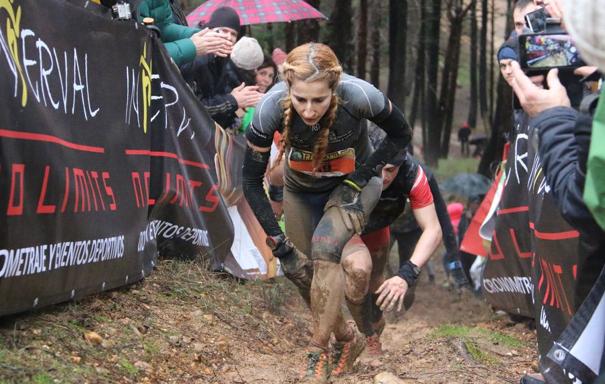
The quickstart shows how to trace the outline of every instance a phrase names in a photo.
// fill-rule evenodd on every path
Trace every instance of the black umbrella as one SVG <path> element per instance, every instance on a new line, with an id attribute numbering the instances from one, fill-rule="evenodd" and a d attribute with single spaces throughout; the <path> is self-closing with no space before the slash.
<path id="1" fill-rule="evenodd" d="M 491 180 L 483 175 L 476 173 L 461 173 L 448 179 L 439 185 L 444 192 L 464 198 L 468 198 L 475 197 L 486 194 L 491 185 Z"/>

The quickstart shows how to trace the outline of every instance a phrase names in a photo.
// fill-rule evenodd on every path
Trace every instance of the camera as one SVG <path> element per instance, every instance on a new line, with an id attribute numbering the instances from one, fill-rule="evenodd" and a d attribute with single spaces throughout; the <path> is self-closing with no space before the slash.
<path id="1" fill-rule="evenodd" d="M 519 46 L 520 50 L 519 54 L 520 64 L 521 68 L 531 71 L 547 71 L 553 68 L 558 68 L 562 69 L 571 68 L 576 68 L 585 65 L 581 59 L 578 50 L 568 34 L 560 33 L 553 33 L 529 34 L 519 36 Z"/>
<path id="2" fill-rule="evenodd" d="M 126 2 L 122 1 L 118 1 L 118 2 L 111 6 L 112 12 L 114 19 L 121 20 L 129 20 L 132 18 L 132 14 L 130 6 L 130 4 Z"/>
<path id="3" fill-rule="evenodd" d="M 561 20 L 557 18 L 550 17 L 544 8 L 540 8 L 536 10 L 528 13 L 524 17 L 526 25 L 532 33 L 553 32 L 559 32 L 564 33 L 561 24 Z"/>
<path id="4" fill-rule="evenodd" d="M 560 19 L 550 17 L 543 7 L 527 14 L 525 17 L 526 26 L 533 32 L 529 34 L 523 34 L 519 36 L 519 62 L 521 67 L 528 72 L 546 72 L 552 68 L 571 69 L 585 65 L 581 59 L 577 49 L 570 37 L 562 28 Z"/>

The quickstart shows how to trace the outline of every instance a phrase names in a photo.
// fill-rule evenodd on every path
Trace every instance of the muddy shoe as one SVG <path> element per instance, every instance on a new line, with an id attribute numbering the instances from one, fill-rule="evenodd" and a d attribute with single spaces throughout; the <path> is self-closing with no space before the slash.
<path id="1" fill-rule="evenodd" d="M 299 291 L 307 303 L 310 303 L 310 291 L 313 275 L 313 263 L 301 252 L 296 249 L 294 249 L 291 254 L 287 257 L 280 259 L 280 262 L 285 276 L 296 285 Z"/>
<path id="2" fill-rule="evenodd" d="M 306 384 L 323 384 L 328 383 L 329 374 L 330 370 L 329 361 L 329 357 L 327 352 L 319 351 L 309 352 L 308 351 L 307 356 L 308 360 L 306 370 L 304 376 L 300 382 Z"/>
<path id="3" fill-rule="evenodd" d="M 384 316 L 381 315 L 379 320 L 375 322 L 372 323 L 372 329 L 374 330 L 375 334 L 379 336 L 383 333 L 386 323 Z"/>
<path id="4" fill-rule="evenodd" d="M 332 355 L 332 366 L 333 364 L 332 376 L 338 376 L 350 372 L 352 369 L 355 361 L 364 349 L 366 344 L 366 339 L 364 335 L 355 328 L 354 329 L 354 336 L 353 340 L 346 342 L 336 342 L 334 345 L 334 349 Z"/>
<path id="5" fill-rule="evenodd" d="M 383 354 L 382 346 L 381 344 L 380 337 L 378 334 L 374 334 L 374 335 L 366 337 L 366 353 L 370 356 L 376 357 L 384 355 Z"/>

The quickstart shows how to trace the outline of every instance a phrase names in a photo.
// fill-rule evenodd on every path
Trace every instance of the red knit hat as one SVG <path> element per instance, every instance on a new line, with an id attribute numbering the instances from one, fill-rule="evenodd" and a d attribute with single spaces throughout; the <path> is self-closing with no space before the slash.
<path id="1" fill-rule="evenodd" d="M 287 57 L 287 55 L 283 50 L 279 48 L 275 48 L 272 53 L 272 59 L 274 63 L 278 66 L 284 63 Z"/>

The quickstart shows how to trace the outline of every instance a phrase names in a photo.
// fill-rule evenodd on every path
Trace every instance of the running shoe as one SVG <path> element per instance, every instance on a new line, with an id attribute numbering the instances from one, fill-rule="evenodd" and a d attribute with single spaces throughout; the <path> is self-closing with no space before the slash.
<path id="1" fill-rule="evenodd" d="M 304 376 L 300 383 L 309 384 L 323 384 L 328 383 L 330 372 L 329 356 L 327 352 L 322 351 L 307 352 L 307 364 Z"/>
<path id="2" fill-rule="evenodd" d="M 338 376 L 352 371 L 354 363 L 357 358 L 365 348 L 366 342 L 365 335 L 358 331 L 356 327 L 353 327 L 354 331 L 354 337 L 351 341 L 345 342 L 336 342 L 333 347 L 332 362 L 333 367 L 332 376 Z"/>

